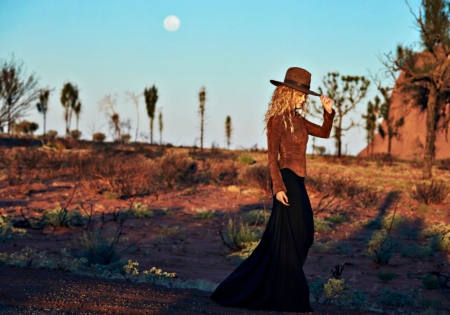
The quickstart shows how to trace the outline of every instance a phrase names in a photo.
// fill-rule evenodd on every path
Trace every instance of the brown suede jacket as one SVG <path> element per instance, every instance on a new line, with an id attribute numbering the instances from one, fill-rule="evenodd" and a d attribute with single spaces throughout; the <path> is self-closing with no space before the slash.
<path id="1" fill-rule="evenodd" d="M 284 168 L 289 168 L 299 176 L 306 177 L 306 152 L 308 139 L 308 135 L 324 138 L 329 138 L 335 113 L 334 108 L 331 114 L 324 109 L 324 123 L 320 126 L 312 123 L 297 114 L 292 117 L 295 138 L 291 135 L 289 121 L 287 115 L 285 120 L 287 124 L 286 129 L 281 116 L 271 117 L 268 122 L 267 126 L 268 148 L 268 159 L 272 181 L 274 195 L 280 191 L 287 191 L 282 179 L 280 170 Z"/>

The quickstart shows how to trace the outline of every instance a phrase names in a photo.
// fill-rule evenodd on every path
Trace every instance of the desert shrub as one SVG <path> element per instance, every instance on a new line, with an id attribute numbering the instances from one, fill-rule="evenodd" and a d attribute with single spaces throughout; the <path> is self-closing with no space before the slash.
<path id="1" fill-rule="evenodd" d="M 393 272 L 385 270 L 381 270 L 377 272 L 377 276 L 383 283 L 387 283 L 391 281 L 397 277 L 397 274 Z"/>
<path id="2" fill-rule="evenodd" d="M 436 180 L 432 180 L 431 183 L 424 182 L 420 182 L 414 185 L 411 191 L 411 197 L 416 200 L 420 202 L 428 205 L 432 203 L 434 204 L 438 204 L 442 203 L 450 192 L 450 186 L 444 181 Z"/>
<path id="3" fill-rule="evenodd" d="M 324 252 L 328 251 L 331 249 L 335 246 L 335 242 L 333 241 L 324 242 L 320 241 L 314 241 L 312 246 L 311 249 L 315 250 L 313 251 Z"/>
<path id="4" fill-rule="evenodd" d="M 131 211 L 130 210 L 130 215 L 136 218 L 150 218 L 154 216 L 154 215 L 153 211 L 149 210 L 146 206 L 139 203 L 135 203 Z"/>
<path id="5" fill-rule="evenodd" d="M 439 160 L 439 164 L 438 168 L 443 170 L 447 170 L 450 171 L 450 158 L 446 158 L 448 159 L 443 159 Z"/>
<path id="6" fill-rule="evenodd" d="M 46 133 L 46 137 L 52 140 L 55 139 L 58 133 L 57 131 L 53 130 L 48 130 Z"/>
<path id="7" fill-rule="evenodd" d="M 323 192 L 327 189 L 329 180 L 324 177 L 322 172 L 315 176 L 309 176 L 305 178 L 305 184 L 307 187 L 312 189 L 317 192 Z"/>
<path id="8" fill-rule="evenodd" d="M 403 226 L 400 228 L 400 232 L 406 239 L 411 240 L 417 240 L 420 234 L 418 229 L 410 226 Z"/>
<path id="9" fill-rule="evenodd" d="M 213 182 L 220 185 L 233 185 L 237 183 L 238 175 L 238 168 L 236 162 L 232 161 L 226 161 L 222 162 L 216 162 L 209 164 L 209 175 Z"/>
<path id="10" fill-rule="evenodd" d="M 267 196 L 271 195 L 272 188 L 271 187 L 271 179 L 270 170 L 268 164 L 254 164 L 256 165 L 247 166 L 239 176 L 240 179 L 244 184 L 252 186 L 262 190 L 265 194 Z"/>
<path id="11" fill-rule="evenodd" d="M 349 178 L 344 178 L 334 177 L 336 178 L 331 178 L 331 183 L 333 188 L 334 194 L 342 198 L 352 199 L 359 194 L 360 194 L 363 189 L 364 188 L 359 187 L 357 183 L 351 179 Z"/>
<path id="12" fill-rule="evenodd" d="M 238 158 L 238 162 L 242 163 L 240 164 L 249 165 L 254 164 L 256 162 L 251 154 L 246 153 L 242 153 Z"/>
<path id="13" fill-rule="evenodd" d="M 237 258 L 237 262 L 239 263 L 243 261 L 249 257 L 253 252 L 259 244 L 259 241 L 254 241 L 256 242 L 248 242 L 244 244 L 245 246 L 244 248 L 237 252 L 235 252 L 227 256 L 230 257 Z"/>
<path id="14" fill-rule="evenodd" d="M 162 181 L 169 187 L 175 187 L 176 184 L 183 185 L 190 185 L 195 183 L 195 177 L 197 170 L 197 165 L 187 154 L 181 153 L 168 153 L 163 155 L 159 161 L 158 166 L 160 171 L 159 176 Z"/>
<path id="15" fill-rule="evenodd" d="M 2 214 L 0 214 L 0 242 L 5 242 L 14 240 L 14 236 L 12 235 L 17 234 L 22 235 L 26 233 L 26 230 L 24 229 L 15 228 L 10 217 Z"/>
<path id="16" fill-rule="evenodd" d="M 343 241 L 340 241 L 336 243 L 335 248 L 335 253 L 342 255 L 350 255 L 354 253 L 354 250 L 351 244 L 347 242 Z"/>
<path id="17" fill-rule="evenodd" d="M 434 254 L 435 250 L 429 245 L 428 245 L 412 244 L 414 245 L 405 246 L 401 246 L 400 249 L 400 254 L 405 257 L 416 258 L 424 258 Z"/>
<path id="18" fill-rule="evenodd" d="M 123 266 L 123 267 L 125 274 L 130 275 L 137 275 L 139 274 L 138 267 L 139 263 L 137 262 L 131 261 L 133 260 L 128 260 L 126 265 Z"/>
<path id="19" fill-rule="evenodd" d="M 422 298 L 419 302 L 420 307 L 426 310 L 436 310 L 440 308 L 442 303 L 440 300 L 426 298 Z"/>
<path id="20" fill-rule="evenodd" d="M 399 307 L 412 306 L 416 303 L 414 303 L 416 296 L 416 294 L 412 293 L 408 293 L 401 291 L 393 291 L 385 289 L 382 289 L 380 297 L 376 300 L 381 304 L 386 305 L 390 305 L 395 307 Z"/>
<path id="21" fill-rule="evenodd" d="M 157 267 L 153 267 L 149 270 L 147 270 L 143 271 L 144 279 L 145 282 L 148 282 L 152 284 L 163 285 L 168 285 L 169 282 L 171 282 L 171 279 L 176 278 L 176 273 L 170 272 L 166 272 L 161 269 L 155 268 Z"/>
<path id="22" fill-rule="evenodd" d="M 366 228 L 371 229 L 380 229 L 382 224 L 382 217 L 379 216 L 374 219 L 368 221 L 365 225 Z"/>
<path id="23" fill-rule="evenodd" d="M 424 276 L 421 280 L 426 289 L 431 290 L 438 289 L 440 285 L 439 286 L 439 282 L 437 278 L 432 276 L 431 274 L 428 274 Z"/>
<path id="24" fill-rule="evenodd" d="M 324 283 L 322 279 L 321 279 L 311 282 L 308 283 L 310 291 L 311 294 L 314 300 L 314 302 L 319 303 L 323 294 L 324 290 Z"/>
<path id="25" fill-rule="evenodd" d="M 71 130 L 70 133 L 70 137 L 74 139 L 80 139 L 80 138 L 82 134 L 82 132 L 78 130 Z"/>
<path id="26" fill-rule="evenodd" d="M 39 125 L 38 124 L 34 122 L 30 122 L 26 120 L 24 120 L 20 122 L 15 124 L 14 127 L 14 131 L 17 133 L 30 134 L 32 135 L 39 127 Z"/>
<path id="27" fill-rule="evenodd" d="M 326 299 L 325 302 L 326 304 L 330 304 L 337 301 L 338 300 L 343 298 L 346 293 L 345 279 L 340 279 L 330 278 L 324 285 L 324 291 Z"/>
<path id="28" fill-rule="evenodd" d="M 242 216 L 239 220 L 231 218 L 229 219 L 226 231 L 222 231 L 222 227 L 219 231 L 219 235 L 222 239 L 223 243 L 233 250 L 241 250 L 246 248 L 253 242 L 259 242 L 261 236 L 259 231 L 255 229 L 250 227 L 247 223 L 242 223 Z"/>
<path id="29" fill-rule="evenodd" d="M 369 241 L 368 246 L 368 253 L 372 259 L 375 263 L 384 265 L 389 263 L 389 261 L 393 254 L 393 243 L 390 234 L 387 230 L 381 230 L 379 231 L 375 231 L 372 235 Z"/>
<path id="30" fill-rule="evenodd" d="M 381 227 L 384 229 L 389 229 L 391 226 L 392 228 L 393 229 L 397 229 L 402 225 L 405 223 L 405 219 L 399 214 L 396 213 L 394 217 L 394 214 L 390 214 L 383 217 L 381 221 Z"/>
<path id="31" fill-rule="evenodd" d="M 109 192 L 114 196 L 118 198 L 128 198 L 133 196 L 150 192 L 150 189 L 156 188 L 158 172 L 157 168 L 153 161 L 147 160 L 143 156 L 133 155 L 129 156 L 119 155 L 109 157 L 104 154 L 98 154 L 95 158 L 91 158 L 79 171 L 84 181 L 84 184 L 100 193 Z"/>
<path id="32" fill-rule="evenodd" d="M 53 227 L 67 227 L 80 226 L 84 225 L 87 221 L 87 217 L 82 215 L 78 209 L 72 210 L 68 210 L 65 208 L 59 206 L 52 209 L 47 210 L 43 213 L 43 217 L 42 224 L 45 225 L 49 225 Z"/>
<path id="33" fill-rule="evenodd" d="M 368 187 L 364 187 L 357 195 L 356 193 L 356 198 L 355 198 L 358 205 L 364 209 L 376 206 L 378 203 L 380 199 L 380 192 L 377 191 Z"/>
<path id="34" fill-rule="evenodd" d="M 441 222 L 440 223 L 430 226 L 426 228 L 421 231 L 421 236 L 428 238 L 428 243 L 433 249 L 441 251 L 446 251 L 450 249 L 450 225 L 446 225 L 445 223 Z"/>
<path id="35" fill-rule="evenodd" d="M 202 219 L 208 219 L 208 220 L 213 218 L 215 213 L 214 211 L 205 209 L 197 209 L 195 214 L 194 215 L 195 218 Z"/>
<path id="36" fill-rule="evenodd" d="M 243 222 L 251 225 L 255 225 L 264 223 L 265 219 L 264 210 L 262 209 L 258 209 L 256 210 L 252 210 L 242 214 L 242 218 Z"/>
<path id="37" fill-rule="evenodd" d="M 78 244 L 80 248 L 73 251 L 73 255 L 79 258 L 83 257 L 87 259 L 89 264 L 109 265 L 119 260 L 121 256 L 117 249 L 117 244 L 119 239 L 120 233 L 115 232 L 112 236 L 108 237 L 103 236 L 101 229 L 87 229 L 78 239 Z"/>
<path id="38" fill-rule="evenodd" d="M 104 133 L 98 132 L 93 134 L 93 141 L 96 142 L 104 142 L 104 141 L 106 137 Z"/>
<path id="39" fill-rule="evenodd" d="M 330 222 L 326 221 L 326 220 L 319 217 L 315 217 L 314 220 L 314 230 L 317 232 L 325 232 L 330 230 Z"/>
<path id="40" fill-rule="evenodd" d="M 172 283 L 173 288 L 174 287 L 186 289 L 195 289 L 208 292 L 212 292 L 216 289 L 218 285 L 217 284 L 207 280 L 203 279 L 186 279 L 188 280 L 180 281 Z"/>
<path id="41" fill-rule="evenodd" d="M 341 224 L 347 221 L 347 219 L 344 215 L 338 214 L 335 215 L 331 215 L 326 219 L 335 224 Z"/>
<path id="42" fill-rule="evenodd" d="M 127 134 L 122 134 L 120 138 L 123 143 L 129 143 L 131 139 L 131 135 Z"/>

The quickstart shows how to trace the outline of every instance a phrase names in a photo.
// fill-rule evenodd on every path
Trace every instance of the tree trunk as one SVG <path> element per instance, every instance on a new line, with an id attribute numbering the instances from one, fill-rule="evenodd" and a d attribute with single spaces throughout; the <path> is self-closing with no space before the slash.
<path id="1" fill-rule="evenodd" d="M 388 135 L 388 155 L 392 154 L 391 153 L 391 146 L 392 136 L 390 135 Z"/>
<path id="2" fill-rule="evenodd" d="M 150 118 L 150 143 L 153 144 L 153 118 Z"/>
<path id="3" fill-rule="evenodd" d="M 201 151 L 203 151 L 203 123 L 204 121 L 203 116 L 203 112 L 201 115 L 201 129 L 200 144 Z"/>
<path id="4" fill-rule="evenodd" d="M 432 177 L 432 164 L 434 159 L 435 149 L 436 127 L 436 122 L 435 118 L 437 101 L 437 92 L 436 87 L 432 81 L 429 85 L 429 92 L 427 104 L 426 129 L 426 140 L 424 156 L 423 174 L 422 175 L 423 179 L 428 179 Z"/>
<path id="5" fill-rule="evenodd" d="M 43 114 L 44 122 L 44 131 L 43 136 L 45 140 L 46 137 L 46 113 L 44 110 Z"/>

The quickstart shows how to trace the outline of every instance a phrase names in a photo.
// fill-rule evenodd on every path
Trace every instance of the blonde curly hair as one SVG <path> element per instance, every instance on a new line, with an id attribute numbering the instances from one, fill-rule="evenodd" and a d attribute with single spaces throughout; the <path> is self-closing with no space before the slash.
<path id="1" fill-rule="evenodd" d="M 265 128 L 267 131 L 267 126 L 269 119 L 275 116 L 281 116 L 282 120 L 284 124 L 285 128 L 287 128 L 286 116 L 289 120 L 290 131 L 293 136 L 294 134 L 294 127 L 292 122 L 293 112 L 292 108 L 292 104 L 300 101 L 300 97 L 305 94 L 305 93 L 283 85 L 278 85 L 275 89 L 272 95 L 271 100 L 269 103 L 269 107 L 265 115 Z M 305 102 L 303 108 L 308 103 Z M 302 109 L 305 113 L 305 108 Z M 288 112 L 288 115 L 284 114 Z"/>

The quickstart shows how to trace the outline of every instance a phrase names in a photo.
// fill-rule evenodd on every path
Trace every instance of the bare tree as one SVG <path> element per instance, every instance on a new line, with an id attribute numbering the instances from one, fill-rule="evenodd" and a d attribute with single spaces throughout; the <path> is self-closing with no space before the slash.
<path id="1" fill-rule="evenodd" d="M 348 126 L 343 128 L 343 118 L 351 111 L 355 109 L 358 103 L 366 96 L 370 81 L 363 76 L 341 76 L 338 72 L 333 73 L 328 73 L 323 79 L 324 88 L 319 87 L 320 94 L 326 95 L 334 101 L 337 117 L 334 121 L 333 127 L 334 131 L 334 136 L 336 143 L 337 155 L 341 158 L 342 148 L 342 139 L 344 132 L 357 125 L 353 122 Z M 316 111 L 320 111 L 323 112 L 323 109 L 316 108 Z"/>
<path id="2" fill-rule="evenodd" d="M 231 136 L 233 128 L 232 129 L 231 117 L 227 115 L 225 125 L 225 130 L 227 142 L 227 148 L 229 149 L 231 141 Z"/>
<path id="3" fill-rule="evenodd" d="M 137 95 L 134 93 L 130 92 L 126 92 L 127 100 L 133 102 L 136 108 L 137 118 L 137 124 L 135 134 L 135 142 L 136 142 L 138 137 L 139 121 L 140 120 L 139 113 L 139 100 L 141 96 L 142 95 Z"/>
<path id="4" fill-rule="evenodd" d="M 199 109 L 199 113 L 201 118 L 200 133 L 200 145 L 201 151 L 203 151 L 203 147 L 204 127 L 204 116 L 205 110 L 206 92 L 205 87 L 202 87 L 198 95 L 199 95 L 199 100 L 200 104 Z"/>
<path id="5" fill-rule="evenodd" d="M 42 89 L 40 92 L 39 98 L 39 102 L 37 104 L 37 108 L 39 112 L 43 114 L 44 125 L 43 130 L 43 135 L 45 138 L 46 132 L 46 116 L 48 109 L 48 103 L 50 92 L 50 90 L 48 89 Z"/>
<path id="6" fill-rule="evenodd" d="M 119 115 L 116 111 L 115 109 L 117 102 L 117 96 L 112 96 L 108 94 L 101 100 L 100 100 L 99 104 L 100 110 L 105 112 L 106 114 L 110 119 L 110 128 L 114 130 L 113 135 L 114 140 L 116 141 L 120 141 L 121 137 L 121 132 Z"/>
<path id="7" fill-rule="evenodd" d="M 144 94 L 146 105 L 148 117 L 150 118 L 150 143 L 153 144 L 153 123 L 156 105 L 156 103 L 158 99 L 158 93 L 157 89 L 154 84 L 151 88 L 147 89 L 147 87 L 144 91 Z"/>
<path id="8" fill-rule="evenodd" d="M 422 0 L 418 15 L 410 9 L 420 33 L 421 37 L 420 43 L 424 50 L 419 52 L 415 51 L 411 48 L 399 45 L 395 54 L 389 53 L 386 57 L 384 64 L 391 73 L 400 73 L 403 80 L 403 87 L 407 89 L 415 88 L 416 103 L 423 108 L 426 113 L 426 139 L 422 177 L 427 179 L 432 177 L 432 165 L 435 155 L 435 148 L 436 132 L 439 127 L 448 132 L 449 116 L 445 108 L 449 101 L 450 90 L 450 3 L 445 0 Z"/>
<path id="9" fill-rule="evenodd" d="M 2 61 L 2 67 L 0 71 L 0 129 L 3 129 L 3 124 L 8 123 L 8 134 L 11 134 L 12 126 L 16 120 L 25 116 L 30 109 L 33 102 L 39 98 L 38 80 L 34 73 L 28 76 L 22 62 L 18 62 L 13 57 L 8 61 Z"/>

